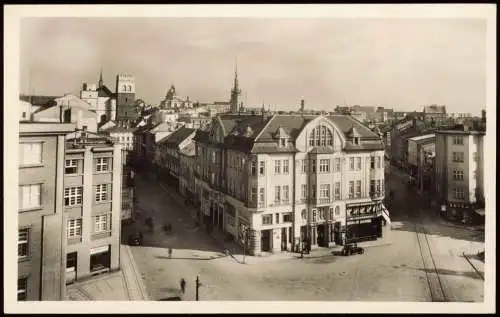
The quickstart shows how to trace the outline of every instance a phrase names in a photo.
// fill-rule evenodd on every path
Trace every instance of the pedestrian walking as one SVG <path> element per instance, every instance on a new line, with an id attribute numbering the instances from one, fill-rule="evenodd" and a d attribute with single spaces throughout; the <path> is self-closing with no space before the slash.
<path id="1" fill-rule="evenodd" d="M 181 278 L 180 283 L 181 290 L 184 295 L 185 292 L 186 282 L 184 278 Z"/>
<path id="2" fill-rule="evenodd" d="M 172 248 L 169 248 L 168 251 L 168 255 L 171 260 L 172 257 Z"/>

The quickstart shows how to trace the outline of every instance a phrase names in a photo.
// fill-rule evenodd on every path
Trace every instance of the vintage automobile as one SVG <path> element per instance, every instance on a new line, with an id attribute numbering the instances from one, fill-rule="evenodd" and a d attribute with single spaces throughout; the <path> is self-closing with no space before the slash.
<path id="1" fill-rule="evenodd" d="M 342 250 L 342 255 L 347 256 L 354 254 L 362 254 L 364 253 L 364 249 L 362 247 L 358 247 L 356 243 L 349 243 L 345 245 Z"/>
<path id="2" fill-rule="evenodd" d="M 141 232 L 137 232 L 135 233 L 130 235 L 129 238 L 129 245 L 135 246 L 139 246 L 142 245 L 143 236 Z"/>

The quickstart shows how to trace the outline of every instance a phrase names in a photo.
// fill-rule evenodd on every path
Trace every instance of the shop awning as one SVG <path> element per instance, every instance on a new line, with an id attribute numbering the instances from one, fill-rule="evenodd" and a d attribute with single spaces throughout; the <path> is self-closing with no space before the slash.
<path id="1" fill-rule="evenodd" d="M 480 215 L 483 216 L 485 216 L 485 209 L 476 209 L 475 212 Z"/>
<path id="2" fill-rule="evenodd" d="M 391 223 L 391 222 L 389 214 L 389 212 L 384 205 L 382 208 L 382 216 L 388 225 L 389 224 Z"/>

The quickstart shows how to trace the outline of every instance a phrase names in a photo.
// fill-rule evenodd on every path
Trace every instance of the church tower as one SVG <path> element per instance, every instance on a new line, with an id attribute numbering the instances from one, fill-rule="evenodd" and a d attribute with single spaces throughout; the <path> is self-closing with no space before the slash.
<path id="1" fill-rule="evenodd" d="M 128 126 L 136 120 L 138 119 L 138 114 L 136 110 L 135 103 L 135 77 L 131 75 L 121 74 L 116 76 L 116 120 L 119 126 Z"/>
<path id="2" fill-rule="evenodd" d="M 238 97 L 241 93 L 241 89 L 239 89 L 238 78 L 237 70 L 237 66 L 236 64 L 235 71 L 234 85 L 231 91 L 230 108 L 231 113 L 238 113 L 238 109 L 239 105 L 238 101 Z"/>
<path id="3" fill-rule="evenodd" d="M 98 85 L 99 89 L 100 88 L 104 86 L 103 79 L 102 68 L 100 71 L 100 75 Z"/>

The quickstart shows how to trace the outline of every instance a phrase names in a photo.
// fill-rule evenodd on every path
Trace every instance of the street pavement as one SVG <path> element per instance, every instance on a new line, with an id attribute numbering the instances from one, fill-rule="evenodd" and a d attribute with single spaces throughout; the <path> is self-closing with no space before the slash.
<path id="1" fill-rule="evenodd" d="M 168 188 L 142 175 L 136 177 L 139 217 L 135 224 L 125 230 L 129 232 L 141 229 L 144 233 L 144 246 L 131 247 L 132 253 L 144 281 L 151 301 L 182 295 L 183 300 L 195 300 L 195 280 L 198 275 L 202 284 L 199 290 L 199 300 L 253 300 L 274 301 L 281 300 L 332 301 L 358 300 L 365 301 L 432 301 L 427 278 L 429 267 L 424 268 L 417 238 L 416 225 L 423 226 L 428 234 L 429 246 L 445 293 L 449 301 L 482 301 L 484 292 L 482 280 L 461 253 L 472 254 L 484 248 L 484 240 L 479 232 L 458 228 L 443 226 L 433 220 L 432 211 L 426 207 L 422 197 L 406 186 L 404 176 L 391 173 L 391 182 L 396 191 L 396 198 L 390 211 L 392 220 L 391 245 L 367 247 L 364 254 L 347 257 L 333 255 L 330 250 L 320 249 L 300 260 L 296 254 L 282 253 L 263 258 L 246 256 L 246 264 L 241 264 L 242 255 L 225 256 L 223 252 L 224 246 L 209 237 L 205 231 L 196 226 L 187 208 L 177 199 L 172 198 Z M 149 216 L 154 217 L 154 232 L 147 231 L 144 221 Z M 167 222 L 172 222 L 173 232 L 167 235 L 160 227 Z M 183 277 L 187 282 L 186 293 L 181 295 L 179 281 Z M 169 247 L 173 248 L 173 257 L 169 260 L 167 251 Z"/>

